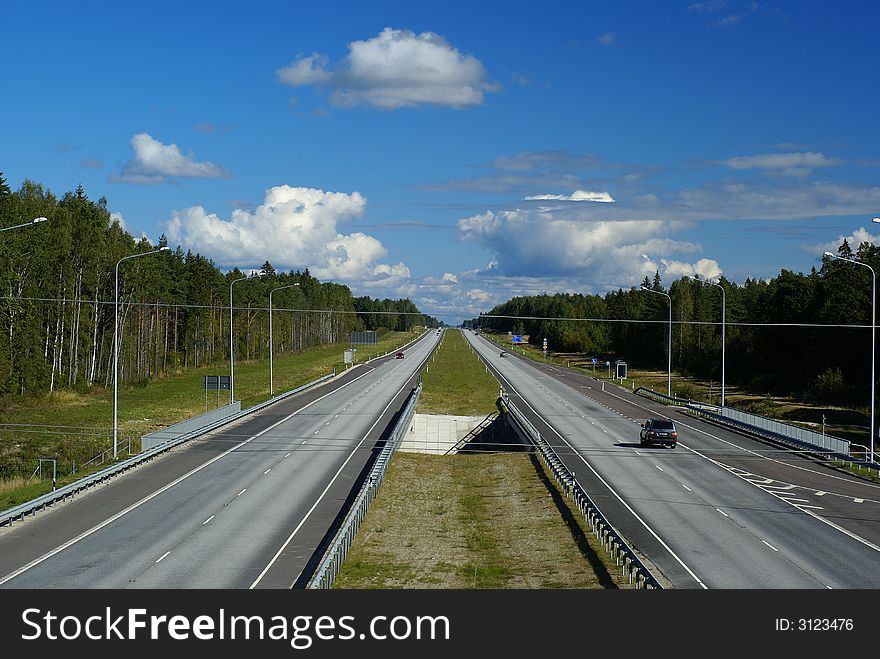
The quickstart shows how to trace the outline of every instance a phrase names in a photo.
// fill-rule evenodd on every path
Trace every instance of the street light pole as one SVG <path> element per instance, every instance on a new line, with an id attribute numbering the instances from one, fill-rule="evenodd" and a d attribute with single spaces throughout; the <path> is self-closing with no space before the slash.
<path id="1" fill-rule="evenodd" d="M 725 405 L 725 367 L 726 361 L 725 357 L 726 341 L 726 307 L 725 290 L 723 286 L 719 283 L 706 280 L 701 280 L 685 275 L 684 279 L 692 279 L 701 283 L 715 286 L 721 289 L 722 295 L 722 363 L 721 386 L 721 407 L 723 412 Z"/>
<path id="2" fill-rule="evenodd" d="M 43 222 L 48 221 L 48 218 L 44 217 L 38 217 L 29 222 L 17 225 L 1 228 L 0 227 L 0 232 L 31 226 Z"/>
<path id="3" fill-rule="evenodd" d="M 669 303 L 668 343 L 668 375 L 667 396 L 671 398 L 672 397 L 671 386 L 671 355 L 672 343 L 671 339 L 672 333 L 672 304 L 671 297 L 669 294 L 646 287 L 642 284 L 641 289 L 645 291 L 662 295 L 668 299 Z"/>
<path id="4" fill-rule="evenodd" d="M 273 372 L 273 354 L 274 350 L 272 316 L 272 297 L 273 293 L 279 290 L 300 286 L 299 282 L 298 283 L 278 287 L 270 291 L 269 298 L 269 354 L 270 376 L 270 397 L 274 397 Z"/>
<path id="5" fill-rule="evenodd" d="M 229 339 L 230 343 L 230 404 L 234 403 L 234 352 L 233 329 L 233 287 L 234 283 L 248 279 L 246 275 L 245 277 L 234 279 L 230 284 L 230 292 L 229 296 L 230 304 L 230 335 Z"/>
<path id="6" fill-rule="evenodd" d="M 870 415 L 870 439 L 869 444 L 870 458 L 870 462 L 874 463 L 874 443 L 875 421 L 875 358 L 876 336 L 876 274 L 873 268 L 866 263 L 836 255 L 830 252 L 825 252 L 825 256 L 835 259 L 841 260 L 868 268 L 871 272 L 872 276 L 872 294 L 871 298 L 872 318 L 871 378 L 870 388 L 871 392 Z M 880 222 L 880 218 L 874 218 L 873 222 Z"/>
<path id="7" fill-rule="evenodd" d="M 233 280 L 230 284 L 230 292 L 229 296 L 230 306 L 230 374 L 230 404 L 234 403 L 234 353 L 233 330 L 233 287 L 234 283 L 251 278 L 251 277 L 246 276 Z M 254 276 L 254 278 L 263 276 L 266 273 L 261 273 Z"/>
<path id="8" fill-rule="evenodd" d="M 147 252 L 131 255 L 124 257 L 117 262 L 115 270 L 114 333 L 114 370 L 113 425 L 113 455 L 115 460 L 118 453 L 118 372 L 119 332 L 118 303 L 119 291 L 119 267 L 122 262 L 131 259 L 170 250 L 168 246 L 164 246 L 158 249 Z"/>

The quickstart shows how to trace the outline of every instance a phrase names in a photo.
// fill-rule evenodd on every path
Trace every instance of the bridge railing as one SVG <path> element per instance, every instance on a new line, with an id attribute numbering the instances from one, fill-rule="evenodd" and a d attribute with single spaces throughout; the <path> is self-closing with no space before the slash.
<path id="1" fill-rule="evenodd" d="M 411 393 L 388 439 L 379 454 L 342 524 L 330 544 L 314 574 L 307 585 L 307 589 L 329 589 L 333 584 L 350 547 L 372 501 L 378 493 L 392 455 L 400 444 L 404 435 L 410 428 L 422 387 L 421 382 Z"/>
<path id="2" fill-rule="evenodd" d="M 588 523 L 593 533 L 621 570 L 621 574 L 636 588 L 649 589 L 662 589 L 661 584 L 614 527 L 604 516 L 578 481 L 574 473 L 568 470 L 555 451 L 510 399 L 506 394 L 502 399 L 513 420 L 513 425 L 535 445 L 542 463 L 548 468 L 563 491 L 574 500 L 578 508 Z"/>

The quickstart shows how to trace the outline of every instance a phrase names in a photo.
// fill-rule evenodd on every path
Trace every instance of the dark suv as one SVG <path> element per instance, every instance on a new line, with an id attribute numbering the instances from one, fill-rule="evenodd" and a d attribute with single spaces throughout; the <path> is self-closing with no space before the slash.
<path id="1" fill-rule="evenodd" d="M 677 430 L 673 421 L 666 419 L 649 419 L 641 426 L 640 437 L 640 444 L 643 446 L 650 446 L 656 444 L 668 446 L 675 449 L 677 441 Z"/>

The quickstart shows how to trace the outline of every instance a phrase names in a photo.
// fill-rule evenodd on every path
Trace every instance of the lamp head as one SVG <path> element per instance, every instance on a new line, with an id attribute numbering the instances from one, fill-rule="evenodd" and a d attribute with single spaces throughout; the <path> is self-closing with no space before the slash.
<path id="1" fill-rule="evenodd" d="M 32 224 L 35 224 L 43 222 L 48 221 L 48 218 L 44 217 L 37 217 L 39 218 L 35 218 L 32 222 Z"/>
<path id="2" fill-rule="evenodd" d="M 170 248 L 167 246 L 161 246 L 158 251 L 162 252 L 166 251 L 170 251 Z"/>
<path id="3" fill-rule="evenodd" d="M 825 253 L 824 251 L 824 256 L 831 257 L 833 258 L 835 256 L 833 253 L 826 251 Z"/>

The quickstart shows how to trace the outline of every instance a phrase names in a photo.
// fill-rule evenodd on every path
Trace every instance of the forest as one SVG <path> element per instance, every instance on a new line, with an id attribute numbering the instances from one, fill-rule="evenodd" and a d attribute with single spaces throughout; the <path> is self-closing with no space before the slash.
<path id="1" fill-rule="evenodd" d="M 0 171 L 0 395 L 39 395 L 64 388 L 87 389 L 113 385 L 113 343 L 116 319 L 116 272 L 118 268 L 119 380 L 122 384 L 140 383 L 185 369 L 229 360 L 230 307 L 228 294 L 233 286 L 233 332 L 235 360 L 268 359 L 269 342 L 269 295 L 275 288 L 289 287 L 272 294 L 274 354 L 330 343 L 348 343 L 351 330 L 407 330 L 416 325 L 437 326 L 438 320 L 420 313 L 413 301 L 354 297 L 347 285 L 319 281 L 307 271 L 277 272 L 267 260 L 255 275 L 231 285 L 248 274 L 236 269 L 223 273 L 210 259 L 179 246 L 169 246 L 164 236 L 154 246 L 146 238 L 136 239 L 111 217 L 105 197 L 93 202 L 81 187 L 58 198 L 38 183 L 26 180 L 18 191 L 12 191 Z M 1 231 L 42 217 L 49 220 L 15 230 Z M 163 246 L 170 249 L 148 255 Z M 144 253 L 143 258 L 125 258 Z"/>
<path id="2" fill-rule="evenodd" d="M 604 359 L 622 359 L 632 366 L 666 371 L 670 301 L 656 292 L 670 295 L 672 310 L 672 369 L 677 372 L 718 381 L 721 377 L 722 353 L 722 301 L 724 306 L 726 381 L 760 393 L 797 397 L 817 403 L 867 407 L 870 396 L 872 300 L 873 279 L 869 269 L 824 255 L 820 268 L 806 274 L 785 270 L 767 280 L 748 278 L 741 285 L 721 277 L 717 286 L 693 278 L 680 278 L 665 288 L 658 273 L 651 279 L 646 276 L 642 284 L 655 294 L 636 288 L 620 289 L 601 295 L 577 294 L 544 295 L 512 298 L 467 324 L 497 332 L 527 335 L 530 343 L 541 347 L 545 336 L 551 351 L 594 355 Z M 839 247 L 836 255 L 870 265 L 876 272 L 880 271 L 880 247 L 864 242 L 854 250 L 845 239 Z"/>

